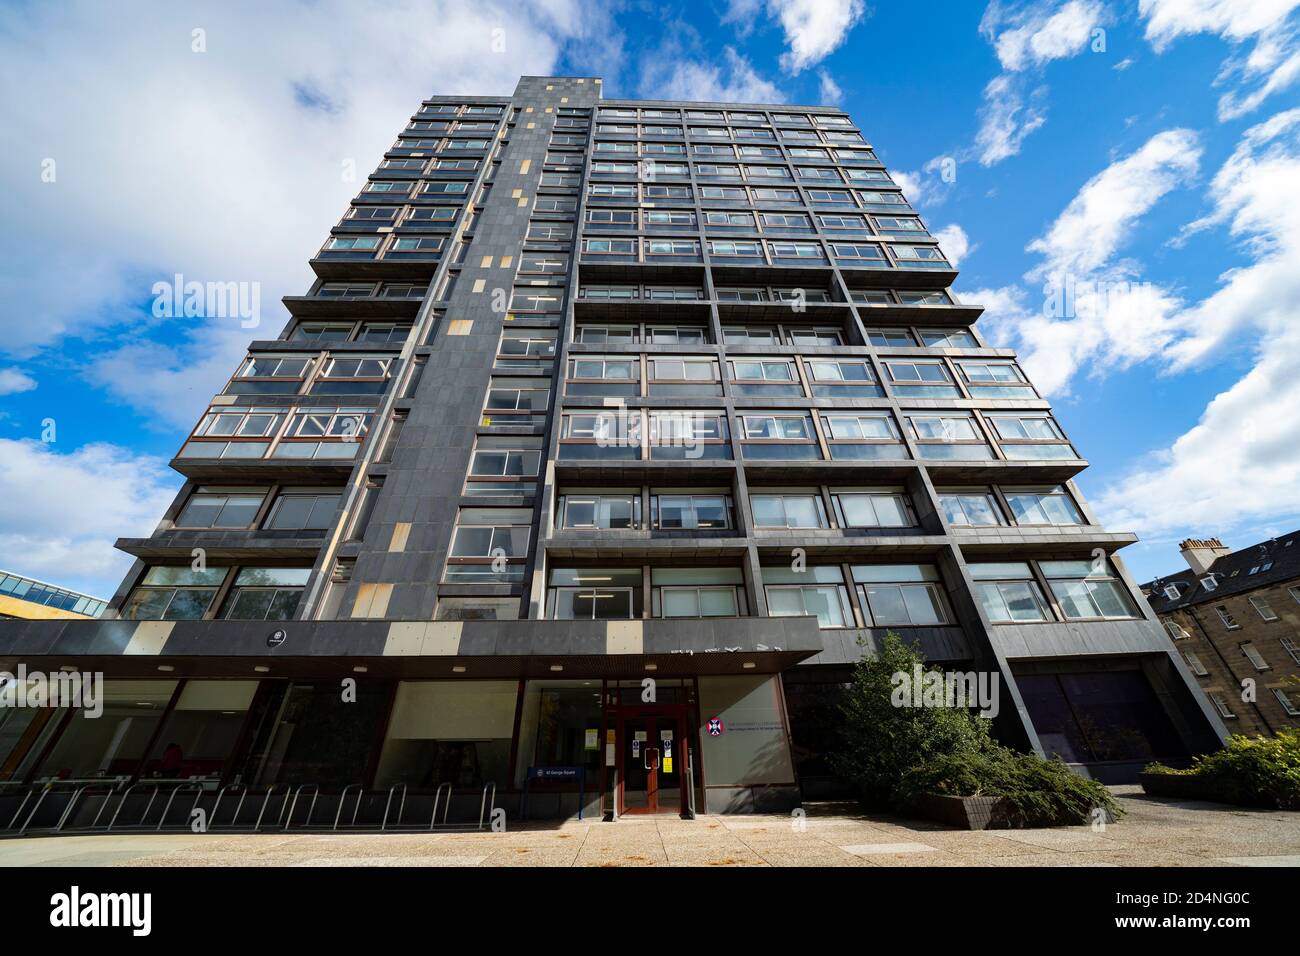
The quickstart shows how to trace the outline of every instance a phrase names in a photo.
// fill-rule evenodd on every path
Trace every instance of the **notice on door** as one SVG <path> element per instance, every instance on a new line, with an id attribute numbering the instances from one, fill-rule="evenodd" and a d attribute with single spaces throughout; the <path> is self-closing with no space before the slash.
<path id="1" fill-rule="evenodd" d="M 585 745 L 584 750 L 591 751 L 599 750 L 599 732 L 598 728 L 589 728 L 585 730 Z"/>

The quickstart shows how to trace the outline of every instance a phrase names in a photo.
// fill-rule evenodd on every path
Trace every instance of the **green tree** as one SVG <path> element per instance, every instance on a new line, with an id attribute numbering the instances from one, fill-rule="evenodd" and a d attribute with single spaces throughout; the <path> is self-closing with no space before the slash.
<path id="1" fill-rule="evenodd" d="M 918 665 L 924 673 L 941 669 L 927 666 L 924 657 L 915 647 L 904 643 L 893 631 L 886 634 L 878 655 L 861 659 L 855 667 L 852 682 L 842 706 L 844 749 L 831 759 L 836 772 L 856 785 L 862 798 L 872 805 L 892 805 L 896 788 L 907 772 L 941 755 L 985 753 L 997 747 L 991 736 L 988 720 L 960 707 L 899 707 L 894 705 L 895 674 L 913 675 Z"/>

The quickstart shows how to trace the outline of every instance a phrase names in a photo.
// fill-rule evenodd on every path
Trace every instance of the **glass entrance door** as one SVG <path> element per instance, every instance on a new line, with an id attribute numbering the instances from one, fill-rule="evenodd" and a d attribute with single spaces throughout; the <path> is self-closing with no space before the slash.
<path id="1" fill-rule="evenodd" d="M 630 813 L 680 812 L 682 805 L 683 749 L 681 718 L 675 715 L 648 714 L 625 717 L 620 722 L 620 754 L 622 793 L 620 813 Z"/>

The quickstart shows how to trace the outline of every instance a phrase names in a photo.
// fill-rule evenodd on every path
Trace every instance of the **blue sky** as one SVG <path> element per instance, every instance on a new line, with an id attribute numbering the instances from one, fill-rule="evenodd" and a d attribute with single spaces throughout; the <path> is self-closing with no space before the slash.
<path id="1" fill-rule="evenodd" d="M 0 566 L 108 596 L 129 562 L 110 547 L 114 537 L 148 534 L 180 482 L 164 465 L 252 337 L 274 337 L 286 317 L 278 298 L 309 287 L 308 259 L 357 187 L 340 173 L 350 163 L 364 176 L 425 94 L 510 93 L 520 72 L 602 75 L 606 96 L 837 104 L 853 115 L 961 268 L 957 294 L 988 307 L 982 328 L 1015 349 L 1093 466 L 1079 481 L 1109 526 L 1144 539 L 1122 553 L 1140 579 L 1178 569 L 1181 537 L 1217 535 L 1240 547 L 1300 524 L 1300 200 L 1300 0 L 1068 0 L 1035 4 L 834 0 L 724 0 L 700 4 L 551 0 L 537 4 L 317 0 L 283 4 L 30 2 L 0 3 L 0 119 L 11 134 L 0 159 L 8 227 L 0 238 Z M 257 283 L 262 297 L 259 330 L 221 319 L 154 318 L 152 285 L 179 272 L 189 280 Z M 1052 287 L 1102 288 L 1066 317 L 1044 310 Z"/>

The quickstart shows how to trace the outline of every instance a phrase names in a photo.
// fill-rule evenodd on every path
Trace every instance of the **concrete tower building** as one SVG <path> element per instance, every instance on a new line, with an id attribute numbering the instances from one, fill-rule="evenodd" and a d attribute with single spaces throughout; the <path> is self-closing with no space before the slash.
<path id="1" fill-rule="evenodd" d="M 3 774 L 15 786 L 51 779 L 194 780 L 204 787 L 359 789 L 429 794 L 449 783 L 459 813 L 475 814 L 485 784 L 508 812 L 555 813 L 575 810 L 629 813 L 783 809 L 836 788 L 824 758 L 837 733 L 836 699 L 853 663 L 892 630 L 944 667 L 998 675 L 998 735 L 1011 745 L 1055 754 L 1106 780 L 1126 779 L 1150 759 L 1177 760 L 1218 745 L 1224 729 L 1114 553 L 1136 538 L 1101 528 L 1073 481 L 1087 464 L 1008 350 L 990 346 L 977 327 L 981 309 L 949 291 L 957 272 L 852 119 L 836 108 L 603 99 L 596 77 L 522 77 L 512 97 L 432 97 L 420 105 L 310 262 L 317 281 L 285 302 L 290 318 L 278 336 L 257 341 L 175 455 L 185 485 L 151 537 L 117 542 L 137 559 L 102 621 L 0 623 L 0 665 L 103 671 L 106 718 L 79 722 L 69 709 L 16 714 L 0 737 Z"/>

